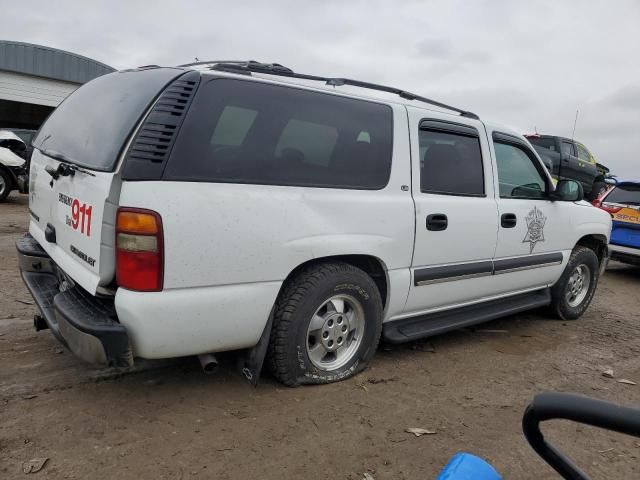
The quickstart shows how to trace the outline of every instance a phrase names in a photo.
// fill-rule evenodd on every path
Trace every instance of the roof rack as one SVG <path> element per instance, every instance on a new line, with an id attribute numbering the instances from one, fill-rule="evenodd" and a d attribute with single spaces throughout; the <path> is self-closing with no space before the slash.
<path id="1" fill-rule="evenodd" d="M 210 60 L 208 61 L 198 61 L 184 64 L 176 66 L 179 68 L 198 66 L 212 65 L 221 64 L 246 64 L 248 61 L 234 60 Z"/>
<path id="2" fill-rule="evenodd" d="M 406 100 L 414 100 L 459 113 L 463 117 L 479 119 L 477 115 L 471 112 L 454 107 L 401 89 L 347 78 L 339 78 L 325 77 L 306 74 L 296 73 L 289 68 L 277 63 L 272 63 L 268 64 L 254 61 L 212 61 L 208 62 L 199 62 L 183 65 L 181 67 L 209 65 L 211 70 L 227 71 L 237 73 L 250 74 L 251 72 L 282 76 L 313 81 L 320 81 L 326 84 L 334 87 L 347 85 L 395 94 Z"/>

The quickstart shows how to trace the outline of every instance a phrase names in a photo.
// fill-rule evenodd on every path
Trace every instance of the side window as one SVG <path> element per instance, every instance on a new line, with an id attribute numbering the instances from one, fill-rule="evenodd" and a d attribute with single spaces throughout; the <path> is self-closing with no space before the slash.
<path id="1" fill-rule="evenodd" d="M 193 101 L 170 156 L 163 178 L 169 180 L 178 180 L 361 189 L 381 189 L 387 184 L 391 170 L 393 121 L 391 108 L 383 104 L 294 88 L 241 80 L 215 79 L 201 85 Z"/>
<path id="2" fill-rule="evenodd" d="M 577 149 L 578 153 L 578 158 L 583 161 L 590 163 L 591 161 L 591 156 L 589 152 L 584 146 L 580 144 L 576 144 Z"/>
<path id="3" fill-rule="evenodd" d="M 567 155 L 576 156 L 576 151 L 575 153 L 574 145 L 571 143 L 566 141 L 562 141 L 562 150 L 563 154 Z"/>
<path id="4" fill-rule="evenodd" d="M 238 146 L 242 144 L 247 134 L 257 115 L 257 111 L 233 106 L 226 106 L 222 112 L 219 118 L 211 138 L 211 144 L 215 146 Z"/>
<path id="5" fill-rule="evenodd" d="M 546 187 L 546 182 L 542 175 L 536 167 L 534 161 L 524 149 L 511 143 L 494 142 L 499 183 L 500 198 L 522 198 L 537 199 L 545 197 Z"/>
<path id="6" fill-rule="evenodd" d="M 547 137 L 538 137 L 528 136 L 527 138 L 530 143 L 535 146 L 547 149 L 553 151 L 557 151 L 555 139 Z"/>
<path id="7" fill-rule="evenodd" d="M 420 174 L 421 192 L 426 193 L 435 193 L 457 195 L 483 196 L 485 194 L 483 168 L 481 151 L 478 137 L 464 135 L 436 130 L 426 130 L 420 129 L 419 136 L 421 163 Z"/>
<path id="8" fill-rule="evenodd" d="M 296 119 L 291 119 L 284 128 L 275 149 L 275 156 L 281 159 L 288 156 L 296 155 L 306 163 L 326 167 L 328 166 L 338 138 L 338 132 L 335 127 Z"/>

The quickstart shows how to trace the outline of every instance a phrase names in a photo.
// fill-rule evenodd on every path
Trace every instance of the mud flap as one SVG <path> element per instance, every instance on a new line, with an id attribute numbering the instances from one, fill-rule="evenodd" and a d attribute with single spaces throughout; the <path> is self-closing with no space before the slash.
<path id="1" fill-rule="evenodd" d="M 257 386 L 268 348 L 271 334 L 275 305 L 271 311 L 266 325 L 258 342 L 255 346 L 247 350 L 242 366 L 242 372 L 246 379 L 255 387 Z"/>

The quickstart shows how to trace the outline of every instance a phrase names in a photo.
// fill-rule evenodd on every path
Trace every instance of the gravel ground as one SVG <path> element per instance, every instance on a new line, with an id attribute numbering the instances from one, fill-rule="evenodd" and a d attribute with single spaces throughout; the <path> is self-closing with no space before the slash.
<path id="1" fill-rule="evenodd" d="M 370 368 L 358 377 L 328 386 L 287 389 L 266 375 L 257 389 L 252 388 L 235 372 L 233 358 L 224 356 L 221 371 L 215 376 L 203 376 L 195 358 L 143 363 L 127 374 L 90 368 L 59 346 L 49 332 L 34 332 L 31 319 L 37 311 L 19 276 L 13 242 L 25 232 L 27 224 L 27 197 L 13 194 L 0 208 L 0 479 L 24 478 L 23 463 L 39 457 L 49 459 L 36 478 L 68 479 L 171 479 L 196 478 L 237 479 L 329 478 L 362 479 L 366 471 L 377 479 L 433 478 L 449 457 L 458 451 L 471 451 L 489 460 L 506 478 L 545 479 L 558 478 L 527 446 L 520 429 L 521 414 L 534 393 L 547 390 L 577 392 L 629 405 L 640 405 L 640 386 L 622 384 L 601 374 L 611 367 L 616 376 L 640 383 L 640 269 L 613 263 L 602 279 L 593 303 L 582 319 L 574 322 L 554 321 L 543 312 L 527 313 L 407 345 L 381 346 Z M 544 432 L 595 478 L 640 478 L 640 440 L 559 421 L 546 427 Z M 416 437 L 404 431 L 411 426 L 432 429 L 438 433 Z"/>

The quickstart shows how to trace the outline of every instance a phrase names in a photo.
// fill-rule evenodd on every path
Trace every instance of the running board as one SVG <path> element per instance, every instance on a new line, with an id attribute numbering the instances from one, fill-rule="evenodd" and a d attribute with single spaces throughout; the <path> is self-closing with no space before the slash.
<path id="1" fill-rule="evenodd" d="M 383 340 L 392 343 L 401 343 L 439 334 L 525 311 L 549 305 L 551 301 L 550 288 L 532 292 L 444 311 L 386 322 L 383 326 Z"/>

